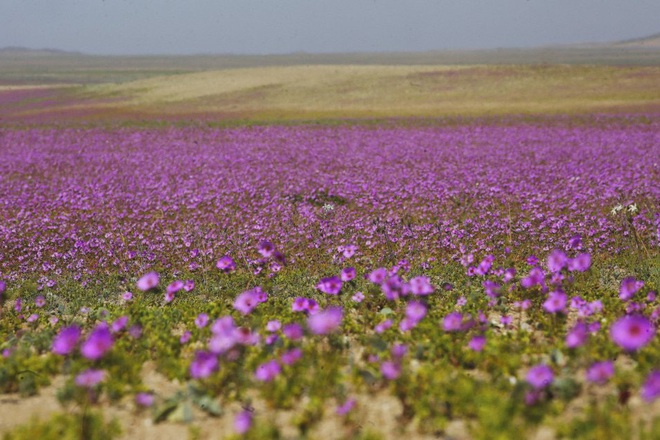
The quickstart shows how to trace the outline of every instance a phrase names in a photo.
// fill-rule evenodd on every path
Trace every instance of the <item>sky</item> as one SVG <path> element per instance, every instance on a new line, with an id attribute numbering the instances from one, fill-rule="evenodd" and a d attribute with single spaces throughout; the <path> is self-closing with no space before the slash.
<path id="1" fill-rule="evenodd" d="M 76 51 L 92 54 L 256 54 L 415 51 L 518 47 L 527 47 L 584 42 L 605 42 L 640 37 L 660 32 L 660 0 L 0 0 L 0 47 L 16 46 L 37 49 L 46 48 Z"/>

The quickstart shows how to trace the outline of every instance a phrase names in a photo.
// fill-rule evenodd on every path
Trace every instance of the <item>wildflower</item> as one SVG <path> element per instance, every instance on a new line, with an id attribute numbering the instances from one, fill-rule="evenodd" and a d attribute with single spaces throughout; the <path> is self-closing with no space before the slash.
<path id="1" fill-rule="evenodd" d="M 356 292 L 351 298 L 354 302 L 360 303 L 361 302 L 365 299 L 365 295 L 360 291 Z"/>
<path id="2" fill-rule="evenodd" d="M 586 253 L 582 253 L 573 258 L 568 261 L 568 270 L 571 271 L 585 272 L 590 268 L 591 264 L 591 258 L 590 254 Z"/>
<path id="3" fill-rule="evenodd" d="M 194 322 L 197 327 L 201 329 L 207 326 L 209 321 L 209 315 L 205 313 L 201 313 L 196 317 Z"/>
<path id="4" fill-rule="evenodd" d="M 582 239 L 581 235 L 577 234 L 576 234 L 569 239 L 569 246 L 573 249 L 574 249 L 578 250 L 582 248 Z"/>
<path id="5" fill-rule="evenodd" d="M 189 369 L 191 377 L 195 379 L 201 379 L 209 377 L 213 373 L 218 370 L 219 364 L 217 356 L 213 353 L 205 351 L 197 351 Z"/>
<path id="6" fill-rule="evenodd" d="M 588 381 L 601 385 L 606 383 L 614 374 L 614 365 L 612 361 L 604 361 L 602 362 L 596 362 L 590 366 L 586 373 L 586 377 Z"/>
<path id="7" fill-rule="evenodd" d="M 160 279 L 158 273 L 154 272 L 150 272 L 141 277 L 137 282 L 137 288 L 143 291 L 147 291 L 152 289 L 158 286 Z"/>
<path id="8" fill-rule="evenodd" d="M 53 353 L 60 355 L 67 355 L 72 353 L 81 336 L 81 329 L 75 325 L 74 325 L 61 329 L 53 341 L 51 349 Z"/>
<path id="9" fill-rule="evenodd" d="M 486 343 L 486 338 L 483 336 L 475 336 L 468 342 L 468 347 L 472 350 L 477 352 L 482 351 Z"/>
<path id="10" fill-rule="evenodd" d="M 537 267 L 533 267 L 530 271 L 529 275 L 521 280 L 521 284 L 524 288 L 528 289 L 533 287 L 537 285 L 543 285 L 544 281 L 545 275 L 541 269 Z"/>
<path id="11" fill-rule="evenodd" d="M 467 300 L 465 296 L 462 296 L 457 299 L 456 306 L 461 307 L 467 304 Z"/>
<path id="12" fill-rule="evenodd" d="M 122 299 L 125 301 L 130 301 L 133 299 L 133 295 L 132 292 L 128 291 L 122 294 Z"/>
<path id="13" fill-rule="evenodd" d="M 313 334 L 321 335 L 329 333 L 338 328 L 341 323 L 343 314 L 341 307 L 330 307 L 308 318 L 307 324 Z"/>
<path id="14" fill-rule="evenodd" d="M 296 340 L 301 339 L 304 335 L 303 328 L 299 324 L 295 323 L 291 323 L 284 326 L 282 332 L 284 336 L 291 340 Z"/>
<path id="15" fill-rule="evenodd" d="M 338 295 L 342 287 L 342 281 L 339 277 L 333 276 L 334 277 L 329 277 L 321 279 L 321 281 L 316 285 L 317 289 L 327 294 L 334 295 Z"/>
<path id="16" fill-rule="evenodd" d="M 392 361 L 386 361 L 381 364 L 381 373 L 386 379 L 391 380 L 398 378 L 401 373 L 401 368 L 400 364 Z"/>
<path id="17" fill-rule="evenodd" d="M 171 303 L 175 298 L 175 292 L 167 291 L 164 296 L 164 299 L 166 303 Z"/>
<path id="18" fill-rule="evenodd" d="M 343 282 L 347 282 L 353 280 L 356 276 L 356 272 L 355 268 L 351 267 L 347 267 L 347 268 L 342 269 L 340 276 L 340 277 Z"/>
<path id="19" fill-rule="evenodd" d="M 234 421 L 234 429 L 237 434 L 242 435 L 246 434 L 249 430 L 252 424 L 252 413 L 247 410 L 243 410 L 236 415 Z"/>
<path id="20" fill-rule="evenodd" d="M 651 372 L 647 378 L 642 386 L 642 393 L 641 391 L 642 398 L 648 402 L 654 401 L 658 397 L 660 396 L 660 370 L 656 370 Z"/>
<path id="21" fill-rule="evenodd" d="M 112 323 L 111 328 L 112 333 L 117 333 L 123 331 L 126 326 L 129 319 L 129 317 L 127 316 L 122 316 L 118 318 Z"/>
<path id="22" fill-rule="evenodd" d="M 143 407 L 150 407 L 154 404 L 155 400 L 154 395 L 150 393 L 141 392 L 141 393 L 136 394 L 135 399 L 136 404 Z"/>
<path id="23" fill-rule="evenodd" d="M 128 333 L 132 338 L 137 339 L 141 337 L 142 333 L 142 328 L 140 325 L 136 324 L 136 325 L 131 326 L 128 331 Z"/>
<path id="24" fill-rule="evenodd" d="M 559 272 L 568 265 L 568 258 L 564 252 L 558 249 L 553 250 L 548 257 L 547 266 L 551 273 L 555 273 Z"/>
<path id="25" fill-rule="evenodd" d="M 299 348 L 294 348 L 285 352 L 281 355 L 280 360 L 284 365 L 291 365 L 301 359 L 303 354 L 302 350 Z"/>
<path id="26" fill-rule="evenodd" d="M 511 281 L 515 278 L 516 272 L 515 268 L 510 268 L 506 270 L 505 271 L 502 277 L 502 278 L 505 283 L 509 283 Z"/>
<path id="27" fill-rule="evenodd" d="M 402 295 L 403 291 L 403 283 L 401 279 L 398 275 L 393 275 L 381 284 L 381 288 L 386 298 L 390 300 L 396 300 Z"/>
<path id="28" fill-rule="evenodd" d="M 443 320 L 443 327 L 444 331 L 448 332 L 457 331 L 461 330 L 462 322 L 463 317 L 461 313 L 457 312 L 454 312 L 447 315 Z"/>
<path id="29" fill-rule="evenodd" d="M 315 300 L 308 298 L 297 297 L 294 301 L 292 307 L 292 311 L 301 312 L 307 312 L 310 314 L 314 314 L 318 312 L 318 304 Z"/>
<path id="30" fill-rule="evenodd" d="M 507 327 L 511 325 L 513 320 L 511 316 L 507 315 L 503 315 L 500 319 L 500 323 L 505 327 Z"/>
<path id="31" fill-rule="evenodd" d="M 22 309 L 22 300 L 20 297 L 16 299 L 14 305 L 14 309 L 16 313 L 20 313 Z"/>
<path id="32" fill-rule="evenodd" d="M 41 295 L 40 295 L 35 298 L 35 305 L 40 308 L 44 306 L 46 303 L 46 302 L 45 298 Z"/>
<path id="33" fill-rule="evenodd" d="M 426 306 L 422 302 L 416 301 L 412 301 L 408 303 L 406 310 L 406 317 L 413 321 L 417 323 L 426 316 L 427 310 Z"/>
<path id="34" fill-rule="evenodd" d="M 2 280 L 0 280 L 0 296 L 2 296 L 6 291 L 6 282 Z"/>
<path id="35" fill-rule="evenodd" d="M 485 290 L 485 294 L 489 297 L 491 298 L 495 298 L 499 296 L 500 292 L 500 285 L 490 280 L 485 280 L 482 284 Z"/>
<path id="36" fill-rule="evenodd" d="M 414 295 L 428 295 L 434 292 L 434 289 L 430 282 L 430 278 L 423 276 L 419 276 L 411 279 L 409 283 L 411 288 L 411 293 Z"/>
<path id="37" fill-rule="evenodd" d="M 49 319 L 50 324 L 53 325 L 57 324 L 59 322 L 59 318 L 56 316 L 51 316 Z"/>
<path id="38" fill-rule="evenodd" d="M 379 334 L 380 334 L 392 327 L 393 322 L 390 318 L 380 323 L 375 326 L 374 331 Z"/>
<path id="39" fill-rule="evenodd" d="M 541 389 L 546 387 L 551 384 L 554 378 L 554 374 L 549 366 L 543 364 L 539 364 L 531 368 L 528 372 L 526 376 L 526 380 L 533 388 L 537 389 Z"/>
<path id="40" fill-rule="evenodd" d="M 32 314 L 27 318 L 27 322 L 32 323 L 37 321 L 39 317 L 39 315 L 37 314 Z"/>
<path id="41" fill-rule="evenodd" d="M 406 344 L 398 343 L 392 346 L 390 351 L 393 358 L 397 359 L 399 360 L 403 358 L 408 351 L 408 348 Z"/>
<path id="42" fill-rule="evenodd" d="M 348 414 L 354 407 L 356 403 L 356 400 L 352 398 L 349 398 L 341 405 L 336 408 L 336 414 L 340 416 L 344 416 Z"/>
<path id="43" fill-rule="evenodd" d="M 88 369 L 81 373 L 76 376 L 75 381 L 76 385 L 88 388 L 92 388 L 98 384 L 105 380 L 106 374 L 105 370 Z"/>
<path id="44" fill-rule="evenodd" d="M 190 331 L 186 330 L 186 332 L 185 330 L 181 336 L 180 335 L 179 341 L 181 345 L 188 343 L 190 340 L 192 335 Z"/>
<path id="45" fill-rule="evenodd" d="M 344 247 L 343 251 L 342 251 L 344 258 L 348 259 L 355 255 L 356 252 L 358 248 L 354 245 L 349 245 Z"/>
<path id="46" fill-rule="evenodd" d="M 552 313 L 564 312 L 566 306 L 567 300 L 567 296 L 564 292 L 559 290 L 560 291 L 554 291 L 550 293 L 547 300 L 543 303 L 543 307 L 547 312 Z"/>
<path id="47" fill-rule="evenodd" d="M 260 287 L 255 288 L 247 291 L 240 294 L 236 299 L 234 303 L 234 309 L 239 311 L 245 315 L 249 314 L 259 303 L 264 302 L 267 298 L 267 294 L 262 291 Z"/>
<path id="48" fill-rule="evenodd" d="M 385 280 L 387 276 L 387 270 L 384 268 L 378 268 L 370 273 L 368 276 L 369 281 L 375 284 L 382 284 Z"/>
<path id="49" fill-rule="evenodd" d="M 628 315 L 621 318 L 612 325 L 610 329 L 610 336 L 614 343 L 627 351 L 634 351 L 648 344 L 652 339 L 655 333 L 655 329 L 648 319 L 641 315 Z"/>
<path id="50" fill-rule="evenodd" d="M 96 360 L 101 358 L 112 348 L 114 341 L 109 329 L 106 325 L 98 325 L 93 331 L 82 345 L 80 350 L 82 355 L 87 359 Z"/>
<path id="51" fill-rule="evenodd" d="M 186 280 L 184 283 L 183 289 L 187 292 L 188 292 L 192 291 L 195 287 L 195 283 L 194 280 Z"/>
<path id="52" fill-rule="evenodd" d="M 255 372 L 255 379 L 262 382 L 269 382 L 275 379 L 279 375 L 281 371 L 281 367 L 275 360 L 271 360 L 262 364 L 258 366 Z"/>
<path id="53" fill-rule="evenodd" d="M 275 252 L 275 248 L 273 244 L 269 241 L 265 240 L 261 242 L 260 241 L 258 248 L 258 252 L 265 258 L 270 258 L 273 254 Z"/>
<path id="54" fill-rule="evenodd" d="M 588 329 L 586 324 L 582 322 L 577 322 L 567 334 L 565 340 L 566 346 L 569 348 L 576 348 L 583 345 L 586 341 L 588 337 Z"/>
<path id="55" fill-rule="evenodd" d="M 275 332 L 281 329 L 281 325 L 280 321 L 276 320 L 270 320 L 266 325 L 266 330 L 270 332 Z"/>
<path id="56" fill-rule="evenodd" d="M 236 269 L 236 265 L 234 261 L 230 256 L 226 255 L 217 260 L 216 267 L 225 273 L 229 273 L 234 271 Z"/>
<path id="57" fill-rule="evenodd" d="M 637 280 L 633 277 L 627 277 L 622 280 L 619 291 L 619 296 L 622 301 L 628 301 L 644 286 L 644 282 Z"/>

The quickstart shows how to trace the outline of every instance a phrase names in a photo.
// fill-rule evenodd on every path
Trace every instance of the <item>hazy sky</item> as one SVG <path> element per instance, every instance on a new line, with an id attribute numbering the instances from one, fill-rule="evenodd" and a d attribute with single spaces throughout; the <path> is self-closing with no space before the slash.
<path id="1" fill-rule="evenodd" d="M 53 48 L 99 54 L 287 53 L 300 51 L 311 52 L 382 51 L 420 51 L 442 49 L 517 47 L 592 41 L 601 42 L 638 37 L 660 32 L 660 0 L 0 0 L 0 46 L 21 46 L 33 48 Z"/>

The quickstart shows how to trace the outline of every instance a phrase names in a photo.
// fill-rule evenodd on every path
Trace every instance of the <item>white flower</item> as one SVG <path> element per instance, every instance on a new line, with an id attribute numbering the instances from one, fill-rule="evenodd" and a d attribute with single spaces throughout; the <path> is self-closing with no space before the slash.
<path id="1" fill-rule="evenodd" d="M 639 210 L 638 209 L 636 204 L 632 204 L 628 206 L 628 212 L 631 213 L 635 213 Z"/>

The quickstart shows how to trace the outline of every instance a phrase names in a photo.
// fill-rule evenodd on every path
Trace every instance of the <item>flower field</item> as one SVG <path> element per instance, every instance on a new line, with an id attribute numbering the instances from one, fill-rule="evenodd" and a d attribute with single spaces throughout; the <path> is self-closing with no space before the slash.
<path id="1" fill-rule="evenodd" d="M 0 130 L 0 393 L 0 415 L 12 406 L 1 395 L 28 402 L 50 392 L 59 409 L 22 423 L 0 422 L 5 438 L 162 438 L 167 429 L 195 438 L 506 438 L 660 438 L 660 298 L 660 124 L 654 114 L 455 121 L 451 123 L 263 126 L 228 128 L 168 125 L 160 128 L 17 128 Z"/>

